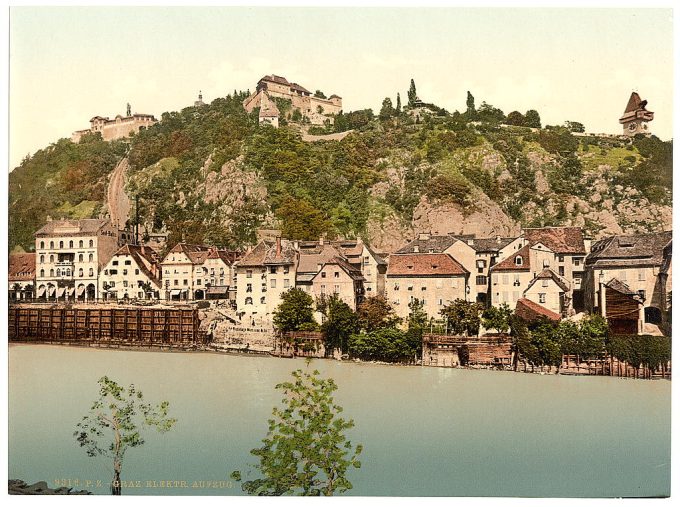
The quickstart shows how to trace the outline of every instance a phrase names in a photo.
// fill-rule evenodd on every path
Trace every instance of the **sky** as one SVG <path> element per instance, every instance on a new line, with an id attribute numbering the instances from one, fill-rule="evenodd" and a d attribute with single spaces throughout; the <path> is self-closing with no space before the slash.
<path id="1" fill-rule="evenodd" d="M 342 96 L 344 111 L 371 108 L 377 113 L 384 97 L 401 94 L 403 104 L 412 77 L 420 98 L 451 111 L 464 110 L 467 90 L 471 91 L 478 106 L 484 101 L 505 111 L 537 109 L 544 124 L 561 124 L 568 120 L 583 122 L 588 132 L 621 133 L 618 121 L 633 90 L 638 91 L 656 116 L 649 129 L 664 140 L 672 138 L 673 52 L 672 10 L 668 9 L 413 8 L 409 7 L 340 8 L 190 7 L 13 7 L 10 11 L 9 149 L 10 169 L 18 165 L 22 158 L 80 129 L 89 128 L 90 117 L 124 115 L 128 101 L 134 112 L 159 115 L 191 105 L 201 89 L 205 103 L 237 90 L 254 89 L 258 80 L 266 74 L 279 74 L 308 88 Z"/>

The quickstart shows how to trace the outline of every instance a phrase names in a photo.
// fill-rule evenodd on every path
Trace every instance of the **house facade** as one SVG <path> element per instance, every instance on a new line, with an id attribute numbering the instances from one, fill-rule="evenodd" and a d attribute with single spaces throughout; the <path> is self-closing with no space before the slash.
<path id="1" fill-rule="evenodd" d="M 529 282 L 527 289 L 523 292 L 522 297 L 535 303 L 563 317 L 567 317 L 571 302 L 569 299 L 570 288 L 568 282 L 558 275 L 551 268 L 545 268 Z"/>
<path id="2" fill-rule="evenodd" d="M 196 245 L 184 243 L 179 243 L 172 248 L 161 262 L 163 283 L 162 298 L 169 301 L 185 301 L 205 298 L 205 280 L 203 266 L 209 254 L 210 247 L 203 245 Z"/>
<path id="3" fill-rule="evenodd" d="M 150 247 L 127 244 L 117 250 L 109 261 L 104 267 L 99 278 L 99 292 L 105 300 L 127 300 L 131 299 L 148 300 L 158 300 L 161 296 L 161 269 L 159 255 Z"/>
<path id="4" fill-rule="evenodd" d="M 119 247 L 119 232 L 107 219 L 84 219 L 82 220 L 55 220 L 49 222 L 35 233 L 36 267 L 36 297 L 40 299 L 55 300 L 91 300 L 101 297 L 98 287 L 99 272 L 108 262 Z"/>
<path id="5" fill-rule="evenodd" d="M 18 253 L 9 255 L 8 291 L 9 301 L 25 300 L 32 299 L 35 292 L 36 254 L 35 253 Z"/>
<path id="6" fill-rule="evenodd" d="M 403 319 L 407 319 L 410 313 L 409 305 L 415 298 L 423 304 L 423 310 L 432 318 L 439 318 L 441 310 L 451 302 L 457 299 L 469 300 L 470 289 L 468 283 L 470 275 L 469 271 L 449 255 L 442 253 L 412 253 L 410 254 L 394 254 L 390 256 L 386 279 L 386 289 L 387 299 L 397 315 Z"/>
<path id="7" fill-rule="evenodd" d="M 316 300 L 323 297 L 329 297 L 335 294 L 354 311 L 363 300 L 365 292 L 364 287 L 364 278 L 360 270 L 341 257 L 336 257 L 324 263 L 312 279 L 310 293 Z"/>

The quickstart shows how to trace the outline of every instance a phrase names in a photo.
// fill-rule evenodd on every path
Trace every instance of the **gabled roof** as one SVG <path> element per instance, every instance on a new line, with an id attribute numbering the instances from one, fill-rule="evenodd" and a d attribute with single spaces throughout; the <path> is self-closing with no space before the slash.
<path id="1" fill-rule="evenodd" d="M 294 247 L 293 242 L 289 240 L 281 239 L 281 251 L 277 253 L 277 248 L 276 241 L 264 240 L 260 241 L 250 252 L 246 254 L 238 261 L 238 265 L 242 267 L 257 267 L 267 265 L 290 265 L 296 262 L 297 253 Z"/>
<path id="2" fill-rule="evenodd" d="M 298 273 L 316 273 L 319 269 L 319 265 L 322 265 L 328 262 L 332 259 L 341 255 L 341 253 L 334 245 L 325 244 L 314 249 L 308 249 L 300 251 L 299 260 L 297 270 Z"/>
<path id="3" fill-rule="evenodd" d="M 569 291 L 569 286 L 567 282 L 555 272 L 548 268 L 545 268 L 530 282 L 527 288 L 524 292 L 525 293 L 537 282 L 540 280 L 549 279 L 553 281 L 559 288 L 566 292 Z"/>
<path id="4" fill-rule="evenodd" d="M 613 278 L 603 285 L 607 286 L 606 287 L 620 293 L 631 297 L 639 302 L 643 302 L 638 294 L 638 293 L 630 289 L 630 287 L 625 283 L 616 278 Z"/>
<path id="5" fill-rule="evenodd" d="M 470 273 L 463 266 L 449 255 L 441 253 L 419 253 L 415 254 L 395 254 L 390 256 L 390 260 L 387 271 L 387 276 L 426 276 L 430 277 L 453 276 L 463 276 Z"/>
<path id="6" fill-rule="evenodd" d="M 240 254 L 236 251 L 220 250 L 216 248 L 211 248 L 208 255 L 207 259 L 221 259 L 226 265 L 230 265 L 234 263 L 238 258 Z"/>
<path id="7" fill-rule="evenodd" d="M 499 263 L 491 267 L 491 271 L 530 271 L 530 250 L 531 246 L 529 244 L 522 247 L 522 248 Z M 522 262 L 519 266 L 515 260 L 518 256 L 522 258 Z"/>
<path id="8" fill-rule="evenodd" d="M 469 245 L 477 252 L 498 252 L 506 246 L 511 243 L 518 238 L 505 238 L 498 237 L 494 238 L 472 238 L 472 244 Z"/>
<path id="9" fill-rule="evenodd" d="M 663 254 L 664 250 L 672 239 L 672 231 L 664 231 L 666 232 L 641 234 L 624 236 L 612 236 L 601 240 L 592 245 L 591 252 L 586 259 L 586 265 L 596 267 L 624 267 L 647 266 L 660 266 L 663 262 Z"/>
<path id="10" fill-rule="evenodd" d="M 197 265 L 203 263 L 208 256 L 210 247 L 204 245 L 200 245 L 184 243 L 178 243 L 172 248 L 164 258 L 163 263 L 167 259 L 171 253 L 180 253 L 185 254 L 192 264 Z"/>
<path id="11" fill-rule="evenodd" d="M 147 267 L 147 263 L 153 265 L 158 266 L 158 255 L 154 250 L 147 246 L 141 246 L 129 244 L 125 244 L 114 253 L 112 258 L 121 255 L 131 256 L 139 268 L 144 274 L 148 278 L 155 284 L 160 287 L 160 277 L 154 275 L 152 271 Z"/>
<path id="12" fill-rule="evenodd" d="M 526 298 L 520 298 L 517 302 L 515 310 L 515 314 L 527 322 L 531 322 L 542 318 L 546 318 L 552 321 L 558 321 L 562 320 L 560 315 Z"/>
<path id="13" fill-rule="evenodd" d="M 36 262 L 36 257 L 35 253 L 18 253 L 9 255 L 9 282 L 27 281 L 31 281 L 35 278 Z"/>
<path id="14" fill-rule="evenodd" d="M 365 281 L 365 280 L 360 270 L 353 266 L 345 260 L 340 257 L 334 257 L 334 258 L 325 263 L 321 270 L 312 278 L 312 280 L 316 279 L 323 268 L 328 265 L 336 265 L 346 272 L 351 279 L 355 281 Z"/>
<path id="15" fill-rule="evenodd" d="M 291 85 L 290 84 L 285 77 L 274 75 L 267 75 L 263 77 L 258 81 L 268 81 L 273 82 L 278 84 L 289 85 Z"/>
<path id="16" fill-rule="evenodd" d="M 523 230 L 523 237 L 531 244 L 540 242 L 557 254 L 586 254 L 585 244 L 581 227 L 546 227 L 542 228 L 527 228 Z"/>
<path id="17" fill-rule="evenodd" d="M 48 222 L 35 233 L 35 237 L 39 237 L 58 234 L 66 236 L 83 235 L 94 235 L 111 222 L 107 219 L 82 219 L 80 220 L 53 220 Z"/>

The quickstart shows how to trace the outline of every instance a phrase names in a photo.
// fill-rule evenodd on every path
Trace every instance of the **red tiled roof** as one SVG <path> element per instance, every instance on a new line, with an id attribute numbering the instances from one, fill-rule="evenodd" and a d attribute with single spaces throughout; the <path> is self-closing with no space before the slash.
<path id="1" fill-rule="evenodd" d="M 387 276 L 448 276 L 465 275 L 469 273 L 463 266 L 449 255 L 441 253 L 420 253 L 418 254 L 395 254 L 390 256 L 387 273 Z"/>
<path id="2" fill-rule="evenodd" d="M 492 271 L 530 271 L 530 245 L 527 245 L 519 250 L 491 268 Z M 518 265 L 515 260 L 519 255 L 522 259 L 522 264 Z"/>
<path id="3" fill-rule="evenodd" d="M 515 310 L 516 315 L 529 322 L 545 317 L 553 321 L 560 321 L 562 316 L 526 298 L 520 298 L 517 302 Z"/>
<path id="4" fill-rule="evenodd" d="M 580 227 L 546 227 L 544 228 L 528 228 L 523 230 L 523 234 L 526 240 L 531 244 L 542 243 L 555 253 L 560 254 L 584 254 L 586 253 L 582 231 Z"/>
<path id="5" fill-rule="evenodd" d="M 31 281 L 35 278 L 36 262 L 36 258 L 35 253 L 18 253 L 18 254 L 9 254 L 9 282 L 22 281 Z"/>

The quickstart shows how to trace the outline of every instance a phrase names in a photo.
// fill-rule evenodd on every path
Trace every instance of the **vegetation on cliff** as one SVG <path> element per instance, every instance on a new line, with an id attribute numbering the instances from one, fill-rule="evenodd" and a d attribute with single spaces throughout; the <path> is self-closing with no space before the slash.
<path id="1" fill-rule="evenodd" d="M 672 179 L 672 142 L 640 137 L 630 142 L 612 137 L 575 137 L 582 125 L 570 120 L 564 127 L 535 128 L 541 121 L 537 111 L 505 113 L 484 101 L 478 108 L 469 93 L 465 113 L 449 113 L 430 104 L 414 109 L 415 87 L 408 94 L 410 106 L 396 108 L 386 101 L 378 117 L 370 109 L 341 114 L 322 131 L 353 131 L 340 141 L 304 142 L 299 132 L 301 126 L 293 121 L 278 129 L 258 124 L 257 111 L 247 114 L 241 106 L 246 93 L 236 92 L 206 105 L 163 114 L 160 121 L 127 141 L 103 142 L 96 134 L 85 136 L 79 144 L 63 139 L 27 158 L 10 175 L 10 246 L 32 250 L 34 233 L 49 217 L 93 218 L 106 211 L 105 198 L 108 175 L 126 152 L 130 163 L 126 192 L 139 200 L 140 230 L 146 233 L 167 231 L 170 243 L 181 240 L 238 248 L 254 242 L 258 227 L 280 228 L 285 236 L 298 239 L 364 236 L 379 242 L 388 222 L 400 225 L 396 237 L 418 228 L 417 217 L 436 209 L 458 209 L 465 217 L 479 210 L 482 201 L 494 204 L 506 223 L 518 226 L 579 225 L 591 234 L 660 229 L 669 227 Z"/>

